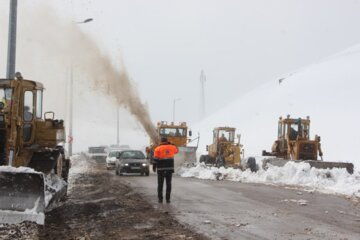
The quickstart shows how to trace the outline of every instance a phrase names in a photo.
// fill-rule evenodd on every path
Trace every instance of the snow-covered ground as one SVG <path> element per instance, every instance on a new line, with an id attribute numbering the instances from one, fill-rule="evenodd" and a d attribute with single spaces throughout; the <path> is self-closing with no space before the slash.
<path id="1" fill-rule="evenodd" d="M 245 149 L 245 155 L 249 156 L 261 154 L 262 150 L 270 150 L 273 142 L 277 136 L 277 123 L 279 116 L 286 117 L 287 113 L 296 118 L 310 116 L 311 122 L 310 135 L 312 139 L 316 133 L 321 136 L 321 142 L 325 161 L 332 161 L 353 162 L 356 168 L 360 168 L 360 160 L 357 152 L 360 146 L 360 114 L 358 107 L 360 100 L 360 69 L 358 65 L 360 61 L 360 44 L 352 48 L 327 58 L 316 64 L 311 65 L 291 74 L 279 77 L 241 97 L 220 111 L 211 115 L 193 127 L 193 132 L 200 132 L 200 138 L 199 152 L 204 153 L 207 145 L 211 143 L 213 128 L 219 126 L 236 126 L 238 133 L 242 134 L 241 141 Z"/>
<path id="2" fill-rule="evenodd" d="M 222 168 L 208 167 L 202 163 L 190 168 L 186 167 L 181 168 L 178 173 L 182 177 L 192 177 L 200 179 L 215 180 L 225 180 L 249 183 L 259 183 L 279 185 L 290 185 L 304 188 L 310 191 L 317 191 L 334 194 L 343 194 L 347 196 L 351 196 L 360 197 L 360 172 L 358 171 L 353 174 L 349 174 L 345 169 L 331 169 L 331 170 L 311 168 L 308 163 L 301 163 L 289 162 L 283 167 L 270 166 L 267 170 L 260 169 L 256 172 L 252 172 L 248 168 L 245 172 L 238 169 L 220 167 Z"/>

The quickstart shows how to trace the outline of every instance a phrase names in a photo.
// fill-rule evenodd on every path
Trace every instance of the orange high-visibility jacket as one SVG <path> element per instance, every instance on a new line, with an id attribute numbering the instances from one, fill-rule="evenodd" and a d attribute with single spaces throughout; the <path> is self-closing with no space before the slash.
<path id="1" fill-rule="evenodd" d="M 175 154 L 178 153 L 178 149 L 176 146 L 169 144 L 164 144 L 155 148 L 154 153 L 154 158 L 161 160 L 162 159 L 173 159 Z"/>

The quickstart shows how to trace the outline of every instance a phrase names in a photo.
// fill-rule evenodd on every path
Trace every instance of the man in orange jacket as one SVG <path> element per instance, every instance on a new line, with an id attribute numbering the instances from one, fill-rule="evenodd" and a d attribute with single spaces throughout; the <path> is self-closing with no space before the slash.
<path id="1" fill-rule="evenodd" d="M 174 155 L 178 153 L 178 148 L 167 141 L 167 138 L 163 137 L 159 146 L 155 148 L 154 153 L 154 160 L 153 167 L 154 173 L 157 168 L 158 182 L 158 197 L 159 203 L 163 203 L 163 187 L 164 179 L 166 179 L 166 199 L 167 203 L 170 203 L 172 173 L 174 173 Z"/>

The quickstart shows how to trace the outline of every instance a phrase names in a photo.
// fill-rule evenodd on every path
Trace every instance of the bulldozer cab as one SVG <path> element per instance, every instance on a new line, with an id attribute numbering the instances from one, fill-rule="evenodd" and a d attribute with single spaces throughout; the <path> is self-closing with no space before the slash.
<path id="1" fill-rule="evenodd" d="M 310 130 L 310 120 L 308 116 L 307 119 L 302 119 L 300 118 L 296 119 L 288 117 L 286 119 L 282 119 L 281 116 L 278 123 L 278 140 L 287 140 L 291 141 L 300 140 L 309 140 Z"/>
<path id="2" fill-rule="evenodd" d="M 36 120 L 42 118 L 42 95 L 43 87 L 41 83 L 25 80 L 16 81 L 14 80 L 0 80 L 0 135 L 5 142 L 1 143 L 0 158 L 0 165 L 6 165 L 23 166 L 27 164 L 22 161 L 18 163 L 11 157 L 14 153 L 15 148 L 20 149 L 32 145 L 35 140 L 35 128 Z M 9 144 L 4 140 L 10 138 Z"/>
<path id="3" fill-rule="evenodd" d="M 65 136 L 63 122 L 62 120 L 53 120 L 54 116 L 48 117 L 52 114 L 47 114 L 43 120 L 43 86 L 41 83 L 29 80 L 18 80 L 0 79 L 0 134 L 1 138 L 0 161 L 0 165 L 8 165 L 17 167 L 29 165 L 29 161 L 35 149 L 44 148 L 53 148 L 65 141 Z"/>
<path id="4" fill-rule="evenodd" d="M 213 131 L 213 143 L 216 144 L 224 142 L 230 143 L 234 143 L 235 139 L 235 128 L 223 127 L 218 127 L 220 128 L 215 128 Z"/>

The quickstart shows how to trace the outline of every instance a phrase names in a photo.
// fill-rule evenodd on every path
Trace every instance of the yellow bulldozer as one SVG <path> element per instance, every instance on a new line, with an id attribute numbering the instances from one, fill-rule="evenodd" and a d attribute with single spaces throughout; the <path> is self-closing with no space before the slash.
<path id="1" fill-rule="evenodd" d="M 323 161 L 323 153 L 321 149 L 320 136 L 316 135 L 315 136 L 314 140 L 310 140 L 310 116 L 305 119 L 299 118 L 290 118 L 290 114 L 285 118 L 280 117 L 278 123 L 278 139 L 273 143 L 271 152 L 263 151 L 262 156 L 270 156 L 274 157 L 263 160 L 263 167 L 266 168 L 268 164 L 279 166 L 285 165 L 288 161 L 305 162 L 309 163 L 312 167 L 324 169 L 331 168 L 345 168 L 352 175 L 354 167 L 352 163 L 336 162 L 329 162 Z M 319 155 L 320 160 L 317 159 Z"/>
<path id="2" fill-rule="evenodd" d="M 63 199 L 66 195 L 68 174 L 70 166 L 70 160 L 66 158 L 63 146 L 65 139 L 65 133 L 63 120 L 58 120 L 54 119 L 54 112 L 46 112 L 43 116 L 43 92 L 44 88 L 42 84 L 38 82 L 23 79 L 19 73 L 16 73 L 17 79 L 0 79 L 0 222 L 5 223 L 15 223 L 27 220 L 36 222 L 39 224 L 44 224 L 45 210 L 49 209 L 55 203 Z"/>
<path id="3" fill-rule="evenodd" d="M 204 164 L 218 167 L 229 167 L 240 168 L 243 170 L 250 168 L 252 172 L 257 170 L 255 158 L 251 158 L 245 159 L 243 146 L 240 142 L 241 135 L 239 134 L 235 135 L 236 128 L 232 127 L 216 127 L 213 131 L 213 144 L 205 146 L 207 151 L 208 151 L 208 155 L 201 155 L 199 161 Z"/>
<path id="4" fill-rule="evenodd" d="M 169 123 L 166 121 L 159 121 L 156 126 L 156 130 L 158 135 L 157 139 L 161 139 L 161 137 L 166 137 L 170 143 L 178 147 L 179 153 L 175 155 L 175 160 L 174 158 L 175 165 L 175 169 L 185 163 L 196 163 L 196 153 L 198 146 L 199 140 L 199 136 L 191 140 L 192 135 L 192 131 L 188 129 L 186 122 L 181 122 L 178 124 L 174 124 L 173 122 Z M 154 149 L 160 144 L 151 139 L 150 142 L 150 146 L 146 147 L 147 158 L 153 163 L 153 155 Z M 188 145 L 196 141 L 197 142 L 195 146 L 190 146 Z"/>

